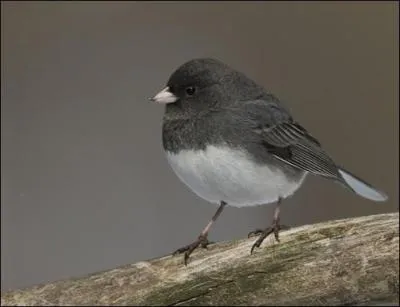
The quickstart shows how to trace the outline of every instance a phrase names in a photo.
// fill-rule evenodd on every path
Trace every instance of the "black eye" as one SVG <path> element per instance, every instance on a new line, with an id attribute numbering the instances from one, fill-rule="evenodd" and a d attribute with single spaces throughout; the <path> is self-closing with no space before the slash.
<path id="1" fill-rule="evenodd" d="M 194 95 L 195 91 L 195 87 L 189 86 L 191 87 L 187 87 L 186 90 L 187 95 L 191 96 Z"/>

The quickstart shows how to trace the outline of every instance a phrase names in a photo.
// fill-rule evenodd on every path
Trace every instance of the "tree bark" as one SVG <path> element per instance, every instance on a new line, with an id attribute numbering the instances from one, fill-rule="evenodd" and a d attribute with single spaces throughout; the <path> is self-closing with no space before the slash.
<path id="1" fill-rule="evenodd" d="M 251 256 L 249 251 L 256 238 L 212 244 L 206 249 L 196 250 L 192 255 L 187 266 L 183 266 L 183 256 L 168 256 L 125 266 L 79 278 L 55 282 L 26 289 L 2 293 L 0 305 L 257 305 L 358 305 L 384 301 L 399 305 L 399 214 L 397 212 L 332 221 L 305 226 L 281 232 L 279 244 L 269 238 Z"/>

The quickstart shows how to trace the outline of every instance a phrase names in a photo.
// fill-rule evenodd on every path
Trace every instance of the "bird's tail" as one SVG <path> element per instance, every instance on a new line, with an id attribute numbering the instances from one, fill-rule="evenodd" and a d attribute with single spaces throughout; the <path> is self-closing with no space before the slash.
<path id="1" fill-rule="evenodd" d="M 344 168 L 339 168 L 338 170 L 344 181 L 345 185 L 351 189 L 355 193 L 363 197 L 373 201 L 380 202 L 386 201 L 389 197 L 383 192 L 378 190 L 372 186 L 348 171 L 343 169 Z"/>

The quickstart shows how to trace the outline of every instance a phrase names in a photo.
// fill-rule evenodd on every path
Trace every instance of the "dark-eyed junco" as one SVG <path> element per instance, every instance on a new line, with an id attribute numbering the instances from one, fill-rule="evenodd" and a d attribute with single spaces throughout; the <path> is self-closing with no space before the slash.
<path id="1" fill-rule="evenodd" d="M 199 246 L 207 247 L 209 229 L 221 213 L 225 205 L 240 207 L 276 203 L 274 218 L 271 226 L 263 230 L 257 230 L 251 233 L 260 235 L 250 251 L 259 246 L 269 234 L 273 233 L 278 241 L 278 232 L 282 227 L 279 222 L 280 202 L 291 195 L 302 185 L 307 174 L 318 175 L 336 182 L 363 197 L 373 201 L 385 201 L 387 196 L 340 166 L 323 150 L 319 141 L 295 120 L 277 97 L 240 72 L 215 59 L 204 58 L 192 60 L 183 64 L 170 77 L 165 88 L 150 100 L 165 105 L 165 111 L 163 119 L 162 138 L 167 159 L 174 172 L 192 191 L 205 200 L 219 205 L 218 210 L 197 239 L 191 244 L 179 249 L 175 253 L 185 253 L 185 265 L 192 251 Z"/>

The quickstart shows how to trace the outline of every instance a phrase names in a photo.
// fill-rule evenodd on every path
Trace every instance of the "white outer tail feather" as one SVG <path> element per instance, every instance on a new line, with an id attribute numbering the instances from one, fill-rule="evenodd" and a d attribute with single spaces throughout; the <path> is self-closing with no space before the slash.
<path id="1" fill-rule="evenodd" d="M 351 189 L 357 194 L 365 198 L 378 202 L 386 201 L 389 197 L 384 193 L 382 192 L 377 190 L 365 182 L 346 171 L 340 168 L 339 167 L 339 172 L 344 180 Z"/>

